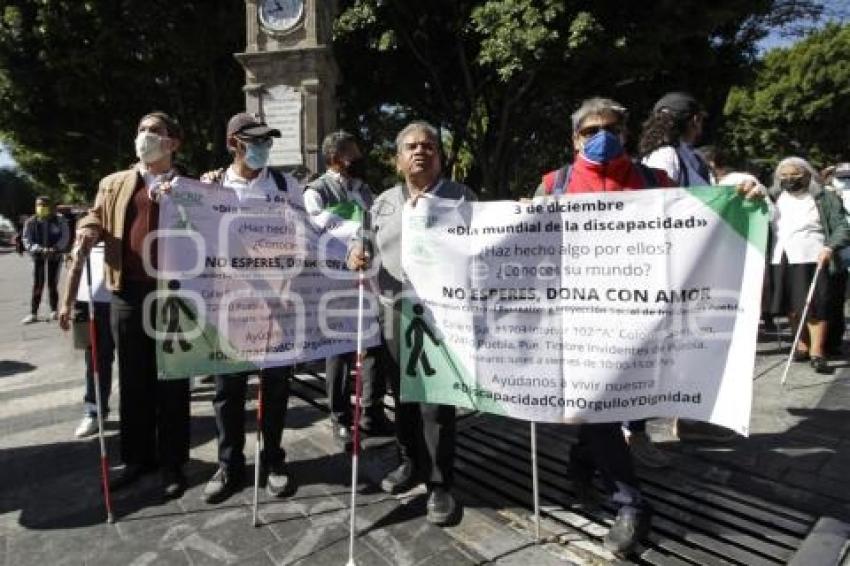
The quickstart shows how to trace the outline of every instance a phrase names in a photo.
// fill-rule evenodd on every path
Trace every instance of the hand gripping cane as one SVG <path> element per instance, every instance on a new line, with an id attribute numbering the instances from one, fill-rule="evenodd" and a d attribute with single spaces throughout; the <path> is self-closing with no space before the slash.
<path id="1" fill-rule="evenodd" d="M 91 359 L 97 410 L 98 430 L 100 457 L 101 478 L 108 523 L 114 523 L 115 519 L 112 509 L 111 495 L 109 485 L 109 478 L 108 457 L 104 437 L 103 414 L 103 405 L 100 386 L 100 374 L 97 341 L 97 333 L 94 303 L 92 289 L 92 280 L 90 260 L 86 255 L 86 272 L 88 292 L 89 331 L 90 337 Z"/>
<path id="2" fill-rule="evenodd" d="M 781 385 L 785 386 L 788 372 L 805 324 L 809 308 L 819 277 L 823 264 L 822 262 L 818 262 L 813 278 L 808 291 L 803 311 L 801 315 L 798 328 L 796 332 L 795 338 L 791 346 L 786 366 L 781 379 Z"/>
<path id="3" fill-rule="evenodd" d="M 350 514 L 349 551 L 349 556 L 346 566 L 355 566 L 354 557 L 354 548 L 356 505 L 356 497 L 358 478 L 360 443 L 360 423 L 362 407 L 362 365 L 364 356 L 363 347 L 363 319 L 365 276 L 364 271 L 360 270 L 358 274 L 358 300 L 357 323 L 356 355 L 355 362 L 355 404 L 353 418 L 353 438 L 352 461 Z M 364 215 L 364 220 L 361 229 L 360 249 L 365 250 L 365 242 L 362 236 L 368 228 L 368 210 Z"/>

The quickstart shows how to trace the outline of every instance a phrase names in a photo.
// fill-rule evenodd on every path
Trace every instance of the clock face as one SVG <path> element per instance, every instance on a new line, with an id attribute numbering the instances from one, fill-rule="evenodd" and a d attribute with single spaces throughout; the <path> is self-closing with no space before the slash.
<path id="1" fill-rule="evenodd" d="M 304 0 L 261 0 L 259 7 L 259 17 L 262 24 L 267 28 L 271 30 L 280 32 L 289 30 L 296 26 L 301 20 L 304 12 Z"/>

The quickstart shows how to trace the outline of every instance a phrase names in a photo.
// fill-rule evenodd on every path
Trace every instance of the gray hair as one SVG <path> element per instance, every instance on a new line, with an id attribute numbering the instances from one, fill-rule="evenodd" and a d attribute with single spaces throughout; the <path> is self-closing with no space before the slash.
<path id="1" fill-rule="evenodd" d="M 625 106 L 609 98 L 595 97 L 584 100 L 581 105 L 571 116 L 573 132 L 577 132 L 584 120 L 590 116 L 599 116 L 607 114 L 612 114 L 616 116 L 620 122 L 624 125 L 627 120 L 628 112 Z"/>
<path id="2" fill-rule="evenodd" d="M 783 159 L 779 162 L 774 170 L 772 187 L 770 192 L 777 195 L 781 192 L 781 188 L 779 178 L 779 170 L 788 165 L 793 165 L 809 173 L 810 177 L 808 192 L 816 192 L 822 189 L 822 186 L 819 174 L 809 162 L 801 157 L 791 156 Z"/>
<path id="3" fill-rule="evenodd" d="M 338 155 L 348 146 L 352 144 L 356 144 L 356 138 L 351 134 L 342 130 L 338 130 L 327 135 L 322 142 L 322 153 L 326 164 L 330 164 L 334 158 Z"/>
<path id="4" fill-rule="evenodd" d="M 440 138 L 439 133 L 436 128 L 426 121 L 414 121 L 403 128 L 397 135 L 395 142 L 397 153 L 401 153 L 403 141 L 410 133 L 417 131 L 421 131 L 426 133 L 427 136 L 439 146 L 440 142 Z"/>

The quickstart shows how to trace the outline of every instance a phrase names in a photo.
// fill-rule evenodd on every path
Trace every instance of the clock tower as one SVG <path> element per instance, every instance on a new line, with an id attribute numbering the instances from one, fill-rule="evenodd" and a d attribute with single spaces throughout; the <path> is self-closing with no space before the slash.
<path id="1" fill-rule="evenodd" d="M 324 169 L 320 146 L 324 136 L 336 127 L 336 105 L 335 90 L 339 75 L 331 47 L 332 25 L 336 9 L 336 0 L 246 0 L 246 51 L 234 56 L 246 71 L 246 110 L 262 114 L 269 125 L 281 130 L 282 138 L 275 140 L 269 165 L 291 168 L 306 167 L 311 173 L 317 173 Z"/>

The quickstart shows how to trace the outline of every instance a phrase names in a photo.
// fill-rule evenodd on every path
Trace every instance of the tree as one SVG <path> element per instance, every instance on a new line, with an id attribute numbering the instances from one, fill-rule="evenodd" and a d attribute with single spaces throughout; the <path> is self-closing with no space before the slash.
<path id="1" fill-rule="evenodd" d="M 670 0 L 648 3 L 601 0 L 592 3 L 558 0 L 433 0 L 427 3 L 398 0 L 346 0 L 335 25 L 335 48 L 344 79 L 340 93 L 343 125 L 363 132 L 367 140 L 374 140 L 373 131 L 384 136 L 391 126 L 412 118 L 428 119 L 447 133 L 445 148 L 447 169 L 480 191 L 486 199 L 527 195 L 544 172 L 565 160 L 564 150 L 571 136 L 569 116 L 583 98 L 595 95 L 612 96 L 632 108 L 632 125 L 637 126 L 654 101 L 667 90 L 686 88 L 702 99 L 716 118 L 730 86 L 741 80 L 756 56 L 756 44 L 770 26 L 819 13 L 820 4 L 803 0 L 716 1 Z M 388 161 L 386 144 L 373 153 Z"/>
<path id="2" fill-rule="evenodd" d="M 847 118 L 850 114 L 850 25 L 831 24 L 789 48 L 774 49 L 768 53 L 749 84 L 731 89 L 725 106 L 726 122 L 724 138 L 731 151 L 742 157 L 774 163 L 789 155 L 803 156 L 822 166 L 850 159 L 850 129 L 847 125 Z"/>
<path id="3" fill-rule="evenodd" d="M 4 216 L 15 222 L 23 215 L 33 215 L 35 198 L 38 194 L 35 189 L 33 182 L 19 171 L 9 168 L 0 168 L 0 216 Z"/>
<path id="4" fill-rule="evenodd" d="M 56 189 L 68 199 L 92 199 L 99 177 L 134 163 L 133 140 L 138 119 L 151 110 L 160 109 L 176 115 L 187 133 L 180 159 L 191 172 L 217 167 L 225 157 L 224 129 L 227 116 L 241 109 L 243 73 L 231 55 L 244 47 L 244 5 L 232 0 L 209 0 L 201 3 L 161 0 L 0 0 L 0 138 L 8 144 L 16 161 L 42 189 Z"/>

